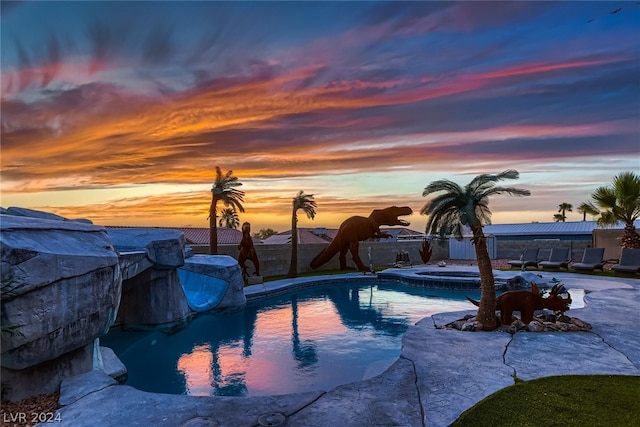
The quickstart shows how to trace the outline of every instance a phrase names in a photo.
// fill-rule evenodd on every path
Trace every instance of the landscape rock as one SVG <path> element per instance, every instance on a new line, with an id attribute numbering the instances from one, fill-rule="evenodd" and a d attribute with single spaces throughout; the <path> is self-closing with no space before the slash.
<path id="1" fill-rule="evenodd" d="M 118 382 L 121 382 L 125 380 L 127 376 L 127 368 L 118 357 L 117 357 L 112 349 L 108 347 L 100 346 L 99 349 L 102 361 L 102 371 L 109 376 Z"/>
<path id="2" fill-rule="evenodd" d="M 527 326 L 527 330 L 530 332 L 540 332 L 544 330 L 544 326 L 541 322 L 534 320 L 532 320 Z"/>
<path id="3" fill-rule="evenodd" d="M 113 385 L 117 385 L 117 381 L 112 378 L 102 371 L 98 370 L 94 370 L 66 379 L 61 382 L 59 404 L 63 406 L 69 405 L 90 394 Z"/>
<path id="4" fill-rule="evenodd" d="M 520 331 L 537 332 L 572 332 L 587 331 L 591 330 L 591 325 L 583 320 L 577 318 L 564 315 L 560 316 L 556 316 L 552 314 L 543 313 L 526 325 L 515 315 L 512 324 L 500 326 L 497 330 L 514 334 Z M 482 331 L 482 324 L 475 320 L 475 316 L 466 316 L 462 319 L 458 319 L 447 323 L 442 326 L 435 326 L 439 329 L 451 329 L 463 331 Z"/>

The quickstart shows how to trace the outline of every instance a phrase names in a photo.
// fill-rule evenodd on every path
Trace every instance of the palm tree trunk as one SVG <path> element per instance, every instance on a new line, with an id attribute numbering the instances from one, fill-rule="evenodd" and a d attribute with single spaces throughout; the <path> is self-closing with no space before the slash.
<path id="1" fill-rule="evenodd" d="M 288 273 L 288 278 L 293 278 L 297 277 L 297 248 L 298 244 L 297 221 L 297 216 L 295 206 L 292 214 L 291 245 L 291 258 L 290 265 Z"/>
<path id="2" fill-rule="evenodd" d="M 210 209 L 209 223 L 210 233 L 210 242 L 209 255 L 217 255 L 217 210 L 216 208 L 217 200 L 214 193 L 212 193 L 212 201 Z"/>
<path id="3" fill-rule="evenodd" d="M 640 236 L 637 232 L 633 222 L 625 223 L 625 227 L 623 232 L 623 236 L 621 240 L 621 248 L 640 248 Z"/>
<path id="4" fill-rule="evenodd" d="M 497 325 L 495 313 L 496 303 L 495 281 L 490 258 L 488 253 L 487 242 L 481 226 L 472 227 L 475 244 L 475 249 L 481 283 L 481 295 L 480 304 L 477 312 L 476 319 L 483 325 L 483 329 L 488 331 L 496 329 Z"/>

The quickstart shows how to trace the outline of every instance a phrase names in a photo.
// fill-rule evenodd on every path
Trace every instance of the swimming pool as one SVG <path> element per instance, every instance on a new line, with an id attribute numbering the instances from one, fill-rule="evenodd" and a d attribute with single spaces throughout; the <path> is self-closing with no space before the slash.
<path id="1" fill-rule="evenodd" d="M 128 369 L 127 384 L 144 391 L 177 394 L 233 396 L 273 395 L 318 390 L 329 390 L 339 385 L 370 378 L 381 373 L 400 356 L 401 336 L 411 324 L 434 313 L 476 309 L 463 295 L 479 298 L 479 292 L 419 288 L 378 281 L 374 285 L 370 282 L 350 282 L 346 284 L 305 288 L 271 297 L 249 301 L 244 309 L 232 312 L 201 314 L 175 334 L 158 331 L 123 331 L 114 327 L 101 341 L 101 345 L 111 347 Z"/>

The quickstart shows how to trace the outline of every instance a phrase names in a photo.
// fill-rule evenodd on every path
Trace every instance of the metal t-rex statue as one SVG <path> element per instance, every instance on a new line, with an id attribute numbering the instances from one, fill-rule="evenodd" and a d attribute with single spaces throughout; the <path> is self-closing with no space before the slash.
<path id="1" fill-rule="evenodd" d="M 403 220 L 397 218 L 400 216 L 411 215 L 413 212 L 411 208 L 406 206 L 400 207 L 393 206 L 383 209 L 374 209 L 369 217 L 355 216 L 349 218 L 342 223 L 335 237 L 328 246 L 324 249 L 311 261 L 310 266 L 312 269 L 316 269 L 329 261 L 339 252 L 340 269 L 347 269 L 346 258 L 347 251 L 351 252 L 352 258 L 359 270 L 366 272 L 371 270 L 362 261 L 358 253 L 359 245 L 359 241 L 363 241 L 371 238 L 389 238 L 393 236 L 380 231 L 380 225 L 386 225 L 390 226 L 397 225 L 408 226 L 410 222 Z"/>
<path id="2" fill-rule="evenodd" d="M 239 253 L 238 262 L 241 268 L 244 281 L 248 280 L 249 275 L 247 270 L 246 261 L 249 260 L 253 263 L 255 270 L 255 275 L 260 277 L 260 264 L 253 243 L 250 232 L 251 230 L 250 223 L 246 222 L 242 224 L 242 238 L 238 247 L 239 249 Z"/>

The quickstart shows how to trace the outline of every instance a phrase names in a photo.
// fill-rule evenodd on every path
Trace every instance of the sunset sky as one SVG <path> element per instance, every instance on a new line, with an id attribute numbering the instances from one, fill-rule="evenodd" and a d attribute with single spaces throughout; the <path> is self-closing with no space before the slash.
<path id="1" fill-rule="evenodd" d="M 423 232 L 427 218 L 417 213 L 427 200 L 421 192 L 431 181 L 446 178 L 464 185 L 479 173 L 496 173 L 512 168 L 520 171 L 520 180 L 504 183 L 532 191 L 528 198 L 497 196 L 490 202 L 494 223 L 550 221 L 562 201 L 575 205 L 567 220 L 582 220 L 574 208 L 621 171 L 640 171 L 640 2 L 307 2 L 13 2 L 1 1 L 1 205 L 41 209 L 71 218 L 87 217 L 97 224 L 206 227 L 216 164 L 238 177 L 246 194 L 240 221 L 250 221 L 253 231 L 269 227 L 282 232 L 290 229 L 291 201 L 299 189 L 314 195 L 319 207 L 313 222 L 300 213 L 300 227 L 336 227 L 350 215 L 368 215 L 376 206 L 407 205 L 414 209 L 410 228 Z"/>

